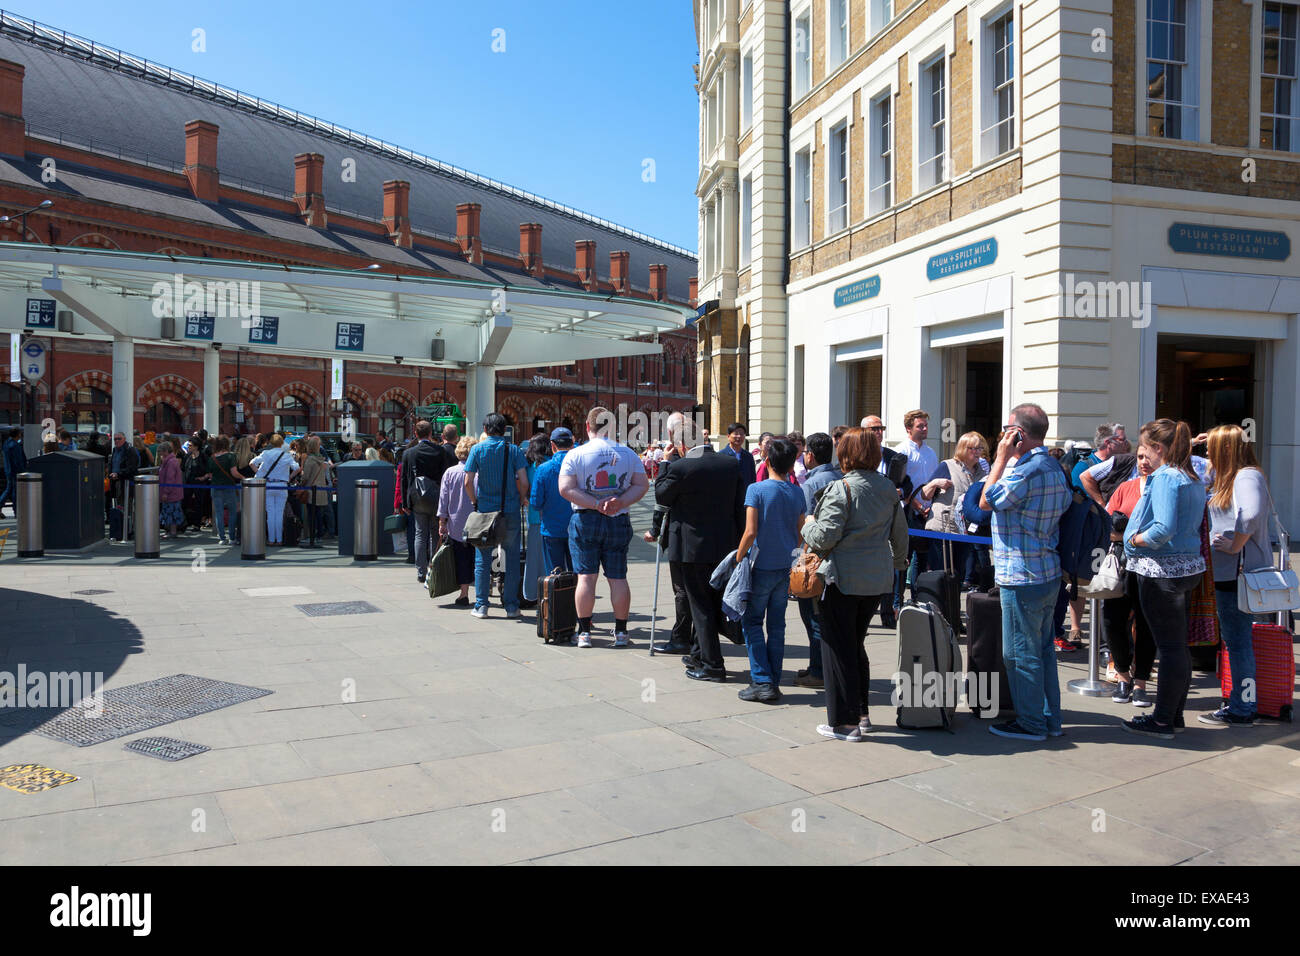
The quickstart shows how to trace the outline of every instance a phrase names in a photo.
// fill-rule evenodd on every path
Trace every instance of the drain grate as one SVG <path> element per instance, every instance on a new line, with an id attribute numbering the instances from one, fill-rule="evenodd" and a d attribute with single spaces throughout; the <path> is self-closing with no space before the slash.
<path id="1" fill-rule="evenodd" d="M 19 709 L 0 717 L 0 724 L 22 733 L 31 732 L 77 746 L 89 746 L 271 694 L 269 690 L 180 674 L 101 692 L 103 707 L 95 707 L 95 700 L 88 708 L 50 709 Z"/>
<path id="2" fill-rule="evenodd" d="M 77 781 L 77 776 L 35 764 L 13 765 L 0 769 L 0 785 L 17 792 L 27 794 L 39 792 Z"/>
<path id="3" fill-rule="evenodd" d="M 380 609 L 365 601 L 344 602 L 305 604 L 296 605 L 294 606 L 308 616 L 315 617 L 380 613 Z"/>
<path id="4" fill-rule="evenodd" d="M 87 589 L 75 591 L 72 593 L 79 595 L 97 595 L 115 593 L 111 590 L 99 589 L 95 589 Z"/>
<path id="5" fill-rule="evenodd" d="M 173 738 L 160 736 L 141 738 L 127 743 L 123 749 L 168 761 L 177 761 L 208 751 L 209 747 Z"/>

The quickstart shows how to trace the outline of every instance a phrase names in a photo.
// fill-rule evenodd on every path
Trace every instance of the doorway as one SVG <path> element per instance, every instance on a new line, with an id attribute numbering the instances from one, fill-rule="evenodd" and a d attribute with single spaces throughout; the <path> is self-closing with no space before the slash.
<path id="1" fill-rule="evenodd" d="M 931 436 L 940 438 L 944 457 L 951 457 L 955 452 L 957 439 L 966 432 L 975 431 L 991 443 L 1001 430 L 1003 410 L 1003 342 L 998 341 L 948 347 L 943 350 L 945 386 L 944 418 L 952 418 L 952 426 L 935 429 L 932 422 Z"/>
<path id="2" fill-rule="evenodd" d="M 1260 392 L 1258 350 L 1254 341 L 1215 339 L 1213 349 L 1207 349 L 1205 338 L 1159 335 L 1157 345 L 1156 417 L 1188 422 L 1194 435 L 1220 424 L 1242 424 L 1247 419 L 1257 419 L 1257 400 Z"/>

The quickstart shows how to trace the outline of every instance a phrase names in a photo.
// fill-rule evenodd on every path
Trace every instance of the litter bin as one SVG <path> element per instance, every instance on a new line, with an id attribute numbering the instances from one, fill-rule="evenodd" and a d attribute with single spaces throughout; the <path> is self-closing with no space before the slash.
<path id="1" fill-rule="evenodd" d="M 97 454 L 80 451 L 58 451 L 28 459 L 27 471 L 41 475 L 43 480 L 43 517 L 44 549 L 49 550 L 75 551 L 88 547 L 105 538 L 105 504 L 104 493 L 105 459 Z"/>
<path id="2" fill-rule="evenodd" d="M 381 461 L 344 461 L 335 468 L 337 491 L 338 513 L 337 531 L 338 535 L 338 555 L 352 557 L 355 553 L 356 482 L 362 480 L 377 480 L 375 522 L 380 531 L 378 535 L 378 555 L 394 555 L 392 536 L 382 532 L 384 519 L 392 514 L 396 472 L 393 466 Z"/>

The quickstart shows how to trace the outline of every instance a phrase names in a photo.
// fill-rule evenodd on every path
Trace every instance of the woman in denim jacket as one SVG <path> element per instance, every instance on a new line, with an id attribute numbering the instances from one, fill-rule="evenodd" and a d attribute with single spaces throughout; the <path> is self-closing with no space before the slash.
<path id="1" fill-rule="evenodd" d="M 1197 587 L 1205 571 L 1199 532 L 1206 508 L 1206 492 L 1191 463 L 1191 432 L 1187 423 L 1161 419 L 1143 425 L 1139 441 L 1155 468 L 1129 519 L 1124 540 L 1127 568 L 1137 576 L 1138 604 L 1159 650 L 1159 677 L 1154 712 L 1122 723 L 1126 731 L 1170 740 L 1184 725 L 1184 708 L 1190 684 L 1191 662 L 1187 644 L 1189 594 Z"/>

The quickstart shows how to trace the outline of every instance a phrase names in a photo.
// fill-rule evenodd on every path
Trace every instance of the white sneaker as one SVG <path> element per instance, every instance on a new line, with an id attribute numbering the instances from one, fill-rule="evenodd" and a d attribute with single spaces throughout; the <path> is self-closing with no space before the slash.
<path id="1" fill-rule="evenodd" d="M 589 632 L 580 632 L 577 637 L 577 647 L 582 648 L 589 648 L 592 646 L 591 641 L 591 637 Z"/>
<path id="2" fill-rule="evenodd" d="M 480 619 L 485 619 L 487 616 L 487 608 L 476 606 L 471 611 L 471 616 Z"/>
<path id="3" fill-rule="evenodd" d="M 629 638 L 627 632 L 619 632 L 615 634 L 614 643 L 614 647 L 619 648 L 629 647 Z"/>

